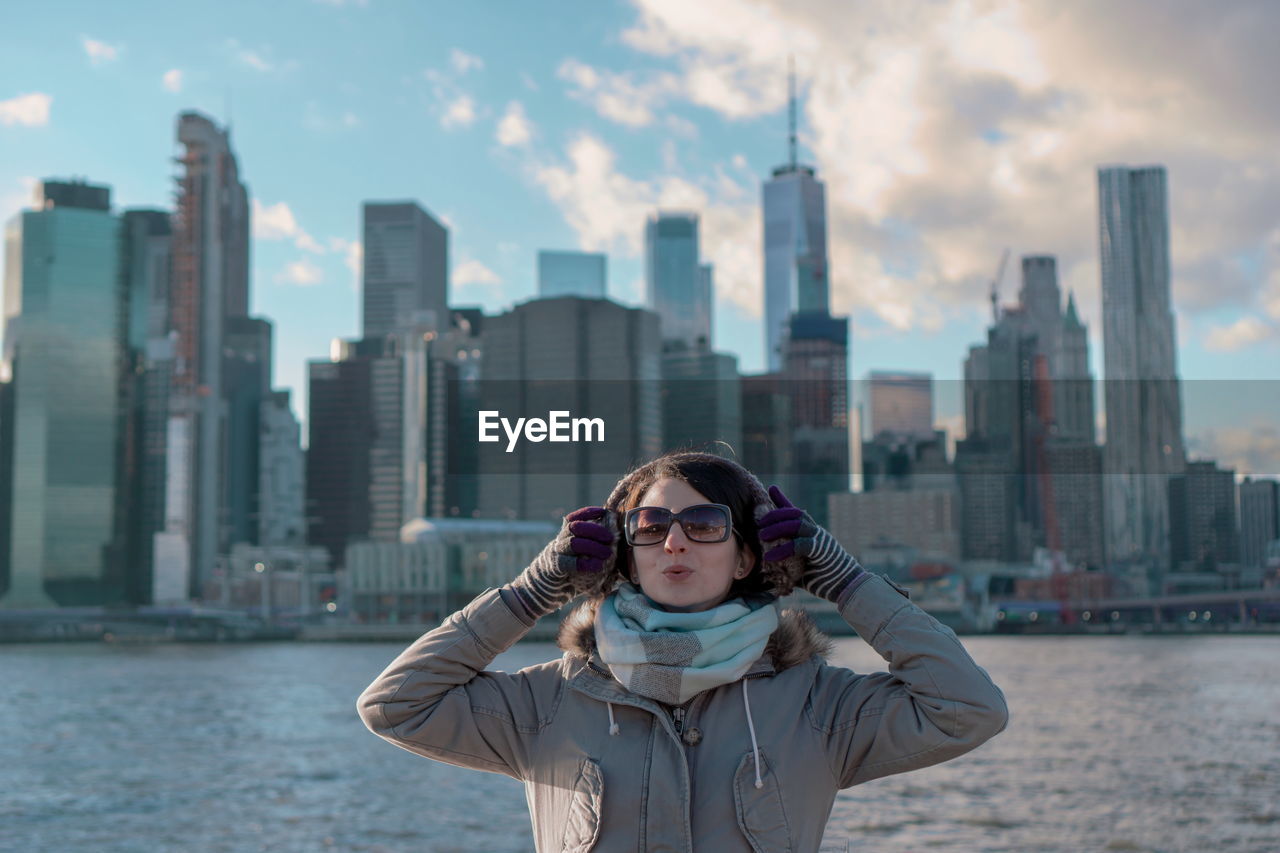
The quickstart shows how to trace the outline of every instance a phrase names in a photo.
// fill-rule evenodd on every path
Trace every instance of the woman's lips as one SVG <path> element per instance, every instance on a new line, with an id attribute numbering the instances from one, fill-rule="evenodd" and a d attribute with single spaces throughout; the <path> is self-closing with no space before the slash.
<path id="1" fill-rule="evenodd" d="M 669 580 L 674 581 L 682 581 L 692 576 L 692 570 L 685 566 L 681 565 L 673 565 L 663 570 L 662 574 Z"/>

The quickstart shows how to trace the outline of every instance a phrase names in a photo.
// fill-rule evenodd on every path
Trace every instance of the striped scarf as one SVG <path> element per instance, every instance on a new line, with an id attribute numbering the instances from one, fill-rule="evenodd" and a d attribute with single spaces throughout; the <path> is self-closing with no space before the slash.
<path id="1" fill-rule="evenodd" d="M 599 655 L 620 683 L 632 692 L 667 704 L 682 704 L 702 691 L 737 681 L 762 654 L 769 638 L 778 625 L 778 604 L 773 598 L 737 598 L 702 612 L 671 612 L 660 609 L 631 583 L 624 583 L 600 604 L 593 627 Z"/>

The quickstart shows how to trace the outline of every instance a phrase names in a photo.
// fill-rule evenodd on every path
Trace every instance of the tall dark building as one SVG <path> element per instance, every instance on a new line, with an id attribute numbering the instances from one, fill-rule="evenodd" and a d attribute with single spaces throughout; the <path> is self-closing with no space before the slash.
<path id="1" fill-rule="evenodd" d="M 368 538 L 370 529 L 371 446 L 373 441 L 372 358 L 360 357 L 358 353 L 346 352 L 331 361 L 308 362 L 309 386 L 308 444 L 305 481 L 308 542 L 328 549 L 335 565 L 343 565 L 346 545 Z"/>
<path id="2" fill-rule="evenodd" d="M 165 527 L 166 431 L 169 415 L 169 389 L 172 367 L 172 343 L 169 338 L 170 318 L 171 215 L 165 210 L 134 209 L 123 213 L 121 264 L 123 288 L 127 301 L 125 320 L 124 380 L 121 384 L 121 421 L 122 449 L 119 462 L 118 538 L 131 585 L 131 601 L 151 603 L 154 536 Z"/>
<path id="3" fill-rule="evenodd" d="M 743 465 L 767 482 L 776 483 L 788 495 L 793 491 L 794 449 L 793 445 L 791 399 L 784 380 L 777 374 L 748 375 L 742 378 L 742 421 L 743 443 L 739 458 Z"/>
<path id="4" fill-rule="evenodd" d="M 962 495 L 962 551 L 967 559 L 1028 560 L 1042 526 L 1038 447 L 1043 435 L 1037 391 L 1037 352 L 1035 335 L 1024 332 L 1021 310 L 1008 308 L 988 331 L 987 345 L 972 347 L 965 365 L 966 440 L 957 443 L 955 465 Z"/>
<path id="5" fill-rule="evenodd" d="M 1184 472 L 1168 479 L 1168 510 L 1172 535 L 1170 568 L 1174 571 L 1219 571 L 1224 565 L 1239 564 L 1239 537 L 1236 520 L 1234 470 L 1219 469 L 1214 461 L 1195 461 L 1186 463 Z"/>
<path id="6" fill-rule="evenodd" d="M 662 356 L 663 447 L 667 450 L 688 449 L 736 458 L 742 451 L 742 389 L 736 357 L 702 348 L 693 349 L 668 345 Z"/>
<path id="7" fill-rule="evenodd" d="M 259 505 L 261 412 L 263 400 L 271 394 L 272 366 L 272 324 L 264 319 L 241 316 L 226 318 L 224 384 L 227 409 L 225 479 L 221 513 L 224 527 L 221 540 L 226 551 L 232 545 L 242 543 L 258 544 L 260 509 Z"/>
<path id="8" fill-rule="evenodd" d="M 568 296 L 528 301 L 503 314 L 486 318 L 483 336 L 484 357 L 480 405 L 482 410 L 500 412 L 503 416 L 548 418 L 551 411 L 565 411 L 572 417 L 603 421 L 603 441 L 587 440 L 583 431 L 578 441 L 530 444 L 522 441 L 507 454 L 505 440 L 481 445 L 479 466 L 480 510 L 481 517 L 538 520 L 557 519 L 577 507 L 601 503 L 621 474 L 658 453 L 662 441 L 661 366 L 659 316 L 648 310 L 625 307 L 611 301 Z"/>
<path id="9" fill-rule="evenodd" d="M 1022 258 L 1023 282 L 1018 306 L 998 309 L 985 346 L 972 347 L 965 368 L 967 440 L 958 444 L 956 463 L 965 500 L 963 550 L 967 557 L 1027 561 L 1036 546 L 1063 553 L 1070 564 L 1103 565 L 1101 453 L 1093 438 L 1092 380 L 1088 368 L 1087 329 L 1080 321 L 1072 298 L 1063 315 L 1054 256 L 1036 255 Z M 1008 495 L 997 496 L 991 485 L 1004 475 Z M 997 511 L 1011 514 L 997 523 L 989 516 Z M 997 535 L 1005 537 L 999 546 L 992 543 Z"/>
<path id="10" fill-rule="evenodd" d="M 413 201 L 398 202 L 365 202 L 362 213 L 364 245 L 362 287 L 363 322 L 362 335 L 366 340 L 393 334 L 403 323 L 442 330 L 448 325 L 448 236 L 446 227 Z"/>
<path id="11" fill-rule="evenodd" d="M 848 338 L 848 318 L 832 316 L 824 312 L 794 314 L 791 318 L 784 347 L 783 377 L 791 405 L 793 452 L 793 501 L 807 509 L 820 524 L 826 524 L 828 494 L 848 492 L 850 483 L 850 443 L 847 368 Z"/>
<path id="12" fill-rule="evenodd" d="M 1239 486 L 1241 533 L 1241 561 L 1245 567 L 1258 568 L 1265 566 L 1268 544 L 1280 540 L 1280 483 L 1273 479 L 1254 480 L 1247 477 Z"/>

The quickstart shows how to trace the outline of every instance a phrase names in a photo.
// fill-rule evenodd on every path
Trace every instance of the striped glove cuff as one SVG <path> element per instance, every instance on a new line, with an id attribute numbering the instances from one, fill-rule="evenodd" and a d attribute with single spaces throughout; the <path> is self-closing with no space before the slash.
<path id="1" fill-rule="evenodd" d="M 552 612 L 573 598 L 571 572 L 576 568 L 577 554 L 560 552 L 562 535 L 552 541 L 519 576 L 510 583 L 510 587 L 519 597 L 526 610 L 535 619 Z"/>
<path id="2" fill-rule="evenodd" d="M 856 559 L 846 551 L 827 530 L 815 524 L 816 531 L 813 535 L 801 585 L 815 595 L 835 603 L 845 588 L 864 571 Z"/>
<path id="3" fill-rule="evenodd" d="M 567 515 L 558 534 L 520 575 L 508 585 L 531 616 L 536 619 L 554 611 L 574 597 L 574 574 L 578 572 L 599 573 L 614 552 L 615 533 L 610 528 L 610 516 L 603 507 L 585 507 Z"/>

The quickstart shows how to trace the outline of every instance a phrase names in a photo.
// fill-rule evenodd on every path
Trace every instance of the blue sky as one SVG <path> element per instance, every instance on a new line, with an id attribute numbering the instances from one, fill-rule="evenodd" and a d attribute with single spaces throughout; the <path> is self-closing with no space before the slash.
<path id="1" fill-rule="evenodd" d="M 362 200 L 411 198 L 447 221 L 451 231 L 452 302 L 497 310 L 532 296 L 538 248 L 583 248 L 608 252 L 611 295 L 633 305 L 641 299 L 639 249 L 644 214 L 659 207 L 694 208 L 703 214 L 703 254 L 717 269 L 716 345 L 738 355 L 746 372 L 762 368 L 758 187 L 786 152 L 785 67 L 794 54 L 802 90 L 801 153 L 828 183 L 834 309 L 852 316 L 852 376 L 883 369 L 928 370 L 940 378 L 957 378 L 966 348 L 984 335 L 987 287 L 1004 247 L 1014 253 L 1001 293 L 1016 299 L 1018 255 L 1052 253 L 1092 332 L 1095 374 L 1101 366 L 1094 171 L 1099 163 L 1164 163 L 1170 170 L 1180 367 L 1187 378 L 1274 380 L 1280 363 L 1280 120 L 1261 80 L 1280 78 L 1280 66 L 1262 34 L 1280 29 L 1279 7 L 1267 3 L 1157 4 L 959 2 L 883 4 L 749 0 L 497 3 L 290 0 L 278 3 L 53 2 L 12 6 L 0 31 L 0 217 L 7 218 L 29 200 L 32 179 L 76 175 L 113 186 L 116 207 L 169 205 L 177 112 L 194 108 L 233 125 L 233 140 L 256 206 L 252 309 L 276 322 L 276 382 L 304 393 L 305 360 L 327 356 L 329 339 L 358 332 L 359 207 Z M 1205 445 L 1225 458 L 1258 452 L 1258 423 L 1276 448 L 1274 419 L 1241 411 L 1222 426 L 1243 432 Z"/>

